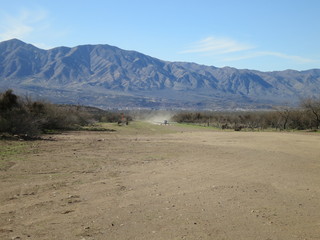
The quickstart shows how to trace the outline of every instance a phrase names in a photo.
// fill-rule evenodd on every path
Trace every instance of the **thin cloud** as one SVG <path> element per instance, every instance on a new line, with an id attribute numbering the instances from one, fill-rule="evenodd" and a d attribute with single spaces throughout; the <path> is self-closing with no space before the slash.
<path id="1" fill-rule="evenodd" d="M 257 52 L 253 52 L 243 56 L 235 57 L 224 58 L 223 61 L 237 61 L 246 59 L 257 58 L 255 57 L 271 56 L 276 57 L 293 61 L 299 63 L 308 63 L 315 62 L 315 60 L 298 56 L 283 54 L 285 53 L 275 52 L 264 51 L 261 51 Z"/>
<path id="2" fill-rule="evenodd" d="M 235 40 L 228 38 L 219 38 L 211 36 L 206 38 L 192 44 L 185 50 L 180 52 L 180 54 L 193 54 L 200 55 L 203 57 L 209 57 L 216 62 L 224 62 L 222 63 L 234 62 L 249 59 L 268 57 L 274 57 L 275 61 L 277 57 L 277 59 L 288 60 L 294 63 L 299 64 L 315 63 L 319 61 L 313 59 L 307 58 L 301 56 L 291 55 L 279 52 L 271 51 L 260 51 L 255 47 L 251 45 L 239 42 Z"/>
<path id="3" fill-rule="evenodd" d="M 201 40 L 193 44 L 187 49 L 179 53 L 182 53 L 180 54 L 192 53 L 223 54 L 244 51 L 254 48 L 253 46 L 246 44 L 237 42 L 237 41 L 227 38 L 222 38 L 212 37 L 212 36 Z"/>
<path id="4" fill-rule="evenodd" d="M 14 38 L 18 38 L 20 39 L 28 37 L 36 31 L 36 29 L 43 29 L 48 27 L 45 26 L 43 21 L 47 18 L 47 13 L 43 10 L 22 10 L 16 15 L 12 15 L 4 14 L 1 19 L 0 36 L 0 41 L 8 40 Z"/>
<path id="5" fill-rule="evenodd" d="M 262 55 L 267 56 L 273 56 L 286 59 L 291 60 L 297 62 L 304 63 L 308 63 L 316 61 L 312 59 L 311 59 L 298 56 L 290 55 L 285 54 L 277 52 L 260 52 Z"/>

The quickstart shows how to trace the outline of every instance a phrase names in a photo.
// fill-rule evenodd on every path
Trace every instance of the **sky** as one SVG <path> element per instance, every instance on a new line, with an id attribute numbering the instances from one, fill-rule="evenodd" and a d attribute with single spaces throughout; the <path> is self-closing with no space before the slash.
<path id="1" fill-rule="evenodd" d="M 289 69 L 302 70 L 320 68 L 320 0 L 314 0 L 85 0 L 0 0 L 0 41 L 16 38 L 44 49 L 48 49 L 61 46 L 73 47 L 78 45 L 91 44 L 107 44 L 127 50 L 133 50 L 166 61 L 174 61 L 193 62 L 209 66 L 222 67 L 228 66 L 243 69 L 251 69 L 263 71 L 276 71 Z"/>

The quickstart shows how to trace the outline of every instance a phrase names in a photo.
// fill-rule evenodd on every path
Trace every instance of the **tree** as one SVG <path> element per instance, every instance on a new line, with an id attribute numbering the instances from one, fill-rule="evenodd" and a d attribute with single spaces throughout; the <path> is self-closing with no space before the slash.
<path id="1" fill-rule="evenodd" d="M 288 107 L 278 107 L 277 109 L 277 113 L 279 117 L 278 122 L 279 126 L 281 123 L 281 129 L 287 129 L 288 121 L 289 123 L 291 113 L 291 109 Z"/>
<path id="2" fill-rule="evenodd" d="M 319 129 L 320 125 L 320 98 L 309 98 L 302 100 L 301 105 L 306 111 L 307 113 L 311 113 L 311 117 L 312 115 L 313 117 L 312 121 L 316 129 Z"/>
<path id="3" fill-rule="evenodd" d="M 18 98 L 14 93 L 13 95 L 13 90 L 10 89 L 0 95 L 0 113 L 4 114 L 5 113 L 10 110 L 14 107 L 18 105 Z"/>

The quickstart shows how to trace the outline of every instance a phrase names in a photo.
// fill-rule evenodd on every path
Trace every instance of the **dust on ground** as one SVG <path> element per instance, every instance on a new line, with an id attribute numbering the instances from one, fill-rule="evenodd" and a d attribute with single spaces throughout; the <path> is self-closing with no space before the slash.
<path id="1" fill-rule="evenodd" d="M 230 132 L 214 131 L 207 128 L 191 128 L 184 126 L 160 126 L 143 123 L 133 123 L 132 125 L 119 127 L 110 125 L 117 132 L 68 132 L 50 136 L 51 139 L 24 143 L 24 149 L 0 156 L 3 167 L 0 172 L 0 239 L 67 239 L 71 240 L 140 239 L 220 239 L 266 240 L 320 239 L 320 134 L 265 132 Z M 2 149 L 15 143 L 8 141 L 1 141 Z"/>

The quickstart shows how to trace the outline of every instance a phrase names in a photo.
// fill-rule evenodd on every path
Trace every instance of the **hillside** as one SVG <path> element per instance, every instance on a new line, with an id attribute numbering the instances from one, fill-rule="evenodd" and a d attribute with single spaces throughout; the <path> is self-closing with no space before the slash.
<path id="1" fill-rule="evenodd" d="M 19 93 L 27 94 L 59 103 L 84 104 L 105 108 L 145 107 L 150 108 L 200 108 L 204 109 L 239 108 L 263 108 L 272 105 L 295 104 L 301 97 L 319 95 L 320 91 L 320 69 L 301 71 L 290 70 L 273 72 L 263 72 L 251 70 L 241 70 L 229 67 L 219 68 L 184 62 L 167 62 L 133 51 L 127 51 L 108 45 L 84 45 L 71 48 L 65 47 L 59 47 L 48 50 L 44 50 L 16 39 L 0 42 L 0 89 L 12 88 Z"/>

